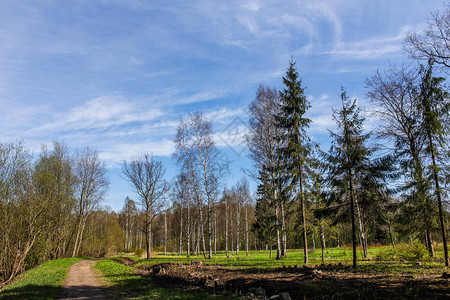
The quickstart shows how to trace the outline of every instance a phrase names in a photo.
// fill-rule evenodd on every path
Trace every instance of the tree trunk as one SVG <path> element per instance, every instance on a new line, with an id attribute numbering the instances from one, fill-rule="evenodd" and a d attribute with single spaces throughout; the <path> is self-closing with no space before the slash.
<path id="1" fill-rule="evenodd" d="M 276 259 L 278 260 L 282 259 L 281 250 L 281 241 L 280 236 L 279 215 L 279 208 L 277 204 L 276 206 L 276 212 L 275 210 L 276 216 L 276 235 L 277 251 L 277 255 Z"/>
<path id="2" fill-rule="evenodd" d="M 270 258 L 272 258 L 272 243 L 270 243 L 269 257 Z"/>
<path id="3" fill-rule="evenodd" d="M 72 257 L 77 257 L 79 253 L 79 250 L 81 246 L 85 227 L 87 220 L 87 216 L 82 216 L 84 215 L 80 216 L 79 221 L 77 225 L 77 233 L 75 241 L 73 250 Z"/>
<path id="4" fill-rule="evenodd" d="M 145 232 L 146 238 L 146 245 L 147 259 L 150 259 L 151 257 L 151 243 L 152 245 L 151 236 L 151 224 L 149 220 L 147 218 L 146 223 L 146 228 Z"/>
<path id="5" fill-rule="evenodd" d="M 76 232 L 76 236 L 72 253 L 72 257 L 76 257 L 77 249 L 80 236 L 81 222 L 81 217 L 80 217 L 76 227 L 77 227 Z"/>
<path id="6" fill-rule="evenodd" d="M 200 204 L 199 205 L 199 212 L 200 220 L 199 225 L 200 233 L 199 231 L 201 241 L 202 243 L 203 248 L 202 249 L 204 258 L 206 259 L 207 258 L 206 251 L 206 244 L 204 231 L 203 210 Z"/>
<path id="7" fill-rule="evenodd" d="M 241 215 L 240 217 L 241 211 L 240 211 L 241 209 L 239 201 L 237 204 L 236 211 L 236 232 L 236 255 L 238 255 L 240 250 L 240 229 L 241 225 L 240 223 Z"/>
<path id="8" fill-rule="evenodd" d="M 425 232 L 430 254 L 431 257 L 434 257 L 435 253 L 433 243 L 432 236 L 430 230 L 426 230 Z"/>
<path id="9" fill-rule="evenodd" d="M 388 224 L 389 233 L 391 244 L 393 248 L 394 249 L 395 249 L 395 245 L 393 236 L 392 231 L 392 226 L 390 218 Z"/>
<path id="10" fill-rule="evenodd" d="M 214 255 L 217 255 L 217 207 L 215 207 L 214 210 Z"/>
<path id="11" fill-rule="evenodd" d="M 438 173 L 435 155 L 435 152 L 433 140 L 431 134 L 428 134 L 429 143 L 431 152 L 432 160 L 432 165 L 433 175 L 435 186 L 435 194 L 438 201 L 439 216 L 441 231 L 442 239 L 443 241 L 444 259 L 445 266 L 449 266 L 448 248 L 447 247 L 446 233 L 443 212 L 443 208 L 441 196 L 441 189 L 440 189 Z"/>
<path id="12" fill-rule="evenodd" d="M 166 257 L 167 253 L 167 233 L 167 210 L 166 195 L 166 191 L 164 191 L 164 254 Z"/>
<path id="13" fill-rule="evenodd" d="M 419 199 L 419 205 L 422 205 L 422 212 L 424 220 L 423 220 L 425 227 L 426 246 L 429 252 L 431 257 L 434 257 L 434 250 L 432 245 L 430 242 L 431 239 L 429 235 L 429 231 L 431 227 L 430 223 L 429 208 L 429 204 L 427 198 L 425 185 L 423 177 L 423 170 L 421 162 L 419 156 L 415 150 L 415 146 L 411 148 L 411 152 L 415 154 L 413 155 L 414 169 L 414 174 L 417 187 L 416 188 L 417 192 L 417 196 Z"/>
<path id="14" fill-rule="evenodd" d="M 358 220 L 359 224 L 359 228 L 361 237 L 361 244 L 363 248 L 363 252 L 364 258 L 367 258 L 368 254 L 367 244 L 365 232 L 362 220 L 361 213 L 357 197 L 353 197 L 355 198 L 354 200 L 356 205 Z M 355 192 L 352 193 L 355 194 Z"/>
<path id="15" fill-rule="evenodd" d="M 209 200 L 208 201 L 208 217 L 207 215 L 208 223 L 208 247 L 209 245 L 208 252 L 208 259 L 211 259 L 212 257 L 212 216 L 212 206 Z"/>
<path id="16" fill-rule="evenodd" d="M 183 255 L 183 208 L 181 204 L 180 213 L 180 227 L 179 244 L 179 254 L 180 256 Z"/>
<path id="17" fill-rule="evenodd" d="M 282 242 L 281 255 L 284 257 L 288 256 L 287 255 L 286 251 L 287 245 L 286 225 L 285 217 L 285 213 L 284 204 L 282 200 L 280 207 L 281 205 L 281 222 Z"/>
<path id="18" fill-rule="evenodd" d="M 129 235 L 128 227 L 129 223 L 128 225 L 128 216 L 129 215 L 125 214 L 125 226 L 124 235 L 125 233 L 124 242 L 124 251 L 127 252 L 128 252 L 128 240 L 129 238 L 128 233 Z"/>
<path id="19" fill-rule="evenodd" d="M 313 231 L 312 236 L 312 251 L 314 254 L 315 250 L 315 235 Z"/>
<path id="20" fill-rule="evenodd" d="M 308 247 L 307 238 L 306 217 L 306 212 L 304 196 L 303 189 L 303 169 L 301 164 L 300 163 L 299 170 L 299 178 L 300 198 L 301 213 L 302 221 L 303 232 L 304 252 L 304 262 L 306 266 L 308 263 Z"/>
<path id="21" fill-rule="evenodd" d="M 232 230 L 231 235 L 231 250 L 233 256 L 235 254 L 234 241 L 234 233 Z"/>
<path id="22" fill-rule="evenodd" d="M 350 188 L 349 187 L 350 200 L 351 212 L 352 232 L 352 247 L 353 263 L 353 267 L 357 267 L 357 256 L 356 249 L 357 251 L 356 239 L 356 235 L 355 216 L 355 212 L 353 194 L 353 180 L 352 175 L 350 170 L 349 182 Z"/>
<path id="23" fill-rule="evenodd" d="M 164 254 L 166 257 L 167 253 L 167 240 L 168 236 L 167 229 L 167 213 L 165 210 L 164 215 Z"/>
<path id="24" fill-rule="evenodd" d="M 323 224 L 323 220 L 321 220 L 321 242 L 322 258 L 321 256 L 322 260 L 322 263 L 326 262 L 325 261 L 325 252 L 326 250 L 325 237 Z"/>
<path id="25" fill-rule="evenodd" d="M 247 204 L 245 207 L 245 226 L 246 242 L 246 257 L 248 257 L 249 253 L 249 238 L 248 221 L 248 217 Z"/>
<path id="26" fill-rule="evenodd" d="M 229 247 L 228 243 L 229 229 L 229 219 L 228 206 L 228 202 L 226 199 L 225 204 L 225 240 L 226 258 L 227 257 L 229 256 Z"/>
<path id="27" fill-rule="evenodd" d="M 84 220 L 82 225 L 79 241 L 77 249 L 76 256 L 78 257 L 80 249 L 81 249 L 82 241 L 83 241 L 84 233 L 86 225 L 87 220 Z"/>
<path id="28" fill-rule="evenodd" d="M 203 227 L 203 222 L 204 221 L 200 220 L 197 225 L 198 226 L 197 237 L 196 255 L 199 255 L 201 250 L 200 249 L 200 245 L 202 240 L 202 238 L 204 242 Z M 206 259 L 206 255 L 204 250 L 203 252 L 203 254 Z"/>
<path id="29" fill-rule="evenodd" d="M 190 211 L 190 200 L 188 195 L 187 204 L 187 235 L 186 239 L 187 243 L 187 251 L 186 253 L 188 258 L 190 255 L 190 246 L 191 232 L 191 228 Z"/>

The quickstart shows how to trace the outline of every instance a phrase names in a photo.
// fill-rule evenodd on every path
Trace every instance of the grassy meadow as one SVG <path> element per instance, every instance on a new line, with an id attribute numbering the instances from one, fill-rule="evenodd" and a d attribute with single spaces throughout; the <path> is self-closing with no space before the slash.
<path id="1" fill-rule="evenodd" d="M 446 269 L 443 263 L 443 253 L 442 246 L 437 245 L 436 249 L 435 258 L 430 258 L 424 247 L 420 244 L 409 245 L 405 244 L 396 245 L 395 251 L 391 246 L 373 246 L 368 249 L 368 257 L 364 259 L 362 249 L 358 249 L 357 253 L 358 259 L 358 266 L 355 268 L 351 268 L 352 260 L 352 250 L 350 247 L 328 248 L 325 254 L 325 266 L 332 264 L 341 264 L 344 266 L 337 271 L 341 272 L 345 272 L 375 274 L 397 274 L 401 273 L 406 274 L 442 274 Z M 219 252 L 210 259 L 205 259 L 203 255 L 186 257 L 186 255 L 181 256 L 173 253 L 169 253 L 165 256 L 160 252 L 153 253 L 152 259 L 142 259 L 137 256 L 128 256 L 136 262 L 132 265 L 139 268 L 144 268 L 153 265 L 163 263 L 176 263 L 189 264 L 194 261 L 201 261 L 206 265 L 236 268 L 248 268 L 257 270 L 261 270 L 296 266 L 299 267 L 303 266 L 304 257 L 302 249 L 297 250 L 287 250 L 287 256 L 280 260 L 276 260 L 276 252 L 272 251 L 272 257 L 269 257 L 269 251 L 250 251 L 247 257 L 245 251 L 242 251 L 237 255 L 230 252 L 228 258 L 223 250 Z M 321 250 L 317 249 L 309 252 L 309 267 L 319 267 L 322 265 Z M 120 260 L 123 254 L 112 259 L 114 260 Z"/>

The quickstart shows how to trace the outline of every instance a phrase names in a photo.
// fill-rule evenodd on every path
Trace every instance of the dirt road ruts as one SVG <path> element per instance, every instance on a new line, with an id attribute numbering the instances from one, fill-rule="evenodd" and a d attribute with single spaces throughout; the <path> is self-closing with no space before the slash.
<path id="1" fill-rule="evenodd" d="M 69 269 L 68 274 L 64 282 L 62 291 L 60 295 L 57 299 L 63 300 L 64 299 L 88 299 L 103 300 L 110 299 L 107 296 L 107 289 L 103 287 L 97 275 L 93 272 L 92 265 L 97 260 L 84 260 L 72 265 Z"/>

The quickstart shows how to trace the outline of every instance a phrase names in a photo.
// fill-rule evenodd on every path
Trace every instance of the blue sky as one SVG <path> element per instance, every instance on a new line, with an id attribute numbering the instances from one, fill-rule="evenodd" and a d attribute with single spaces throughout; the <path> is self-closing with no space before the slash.
<path id="1" fill-rule="evenodd" d="M 112 185 L 104 203 L 119 211 L 127 194 L 135 198 L 129 186 L 119 175 L 123 160 L 129 160 L 131 156 L 147 152 L 158 156 L 167 166 L 167 179 L 171 179 L 177 171 L 171 156 L 174 146 L 172 141 L 179 119 L 190 112 L 203 111 L 214 123 L 217 144 L 231 162 L 231 174 L 224 180 L 229 186 L 244 175 L 241 169 L 251 167 L 241 136 L 245 131 L 246 107 L 254 98 L 259 83 L 282 89 L 282 79 L 292 55 L 312 106 L 307 115 L 313 120 L 309 134 L 327 150 L 328 144 L 328 128 L 332 128 L 331 109 L 339 105 L 340 84 L 370 112 L 370 106 L 365 95 L 364 80 L 378 69 L 405 61 L 402 51 L 402 40 L 408 32 L 421 31 L 430 12 L 442 9 L 443 1 L 394 1 L 232 1 L 137 1 L 132 0 L 102 1 L 81 1 L 0 1 L 0 125 L 0 142 L 10 142 L 21 138 L 34 153 L 38 153 L 42 144 L 50 144 L 54 141 L 65 142 L 72 150 L 89 146 L 97 150 L 107 163 Z M 372 129 L 376 121 L 368 119 L 367 126 Z"/>

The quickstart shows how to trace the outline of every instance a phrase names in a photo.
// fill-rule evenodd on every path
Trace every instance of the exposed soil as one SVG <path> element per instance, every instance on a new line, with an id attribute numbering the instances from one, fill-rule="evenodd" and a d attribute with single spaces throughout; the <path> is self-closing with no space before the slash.
<path id="1" fill-rule="evenodd" d="M 450 299 L 450 280 L 436 275 L 410 276 L 378 275 L 364 275 L 347 272 L 336 272 L 342 270 L 346 271 L 348 267 L 337 265 L 329 265 L 316 268 L 292 267 L 261 271 L 256 269 L 233 269 L 221 267 L 205 266 L 200 261 L 191 265 L 173 264 L 160 264 L 144 269 L 138 269 L 136 273 L 146 276 L 152 276 L 156 282 L 165 287 L 171 287 L 183 290 L 199 290 L 211 293 L 219 293 L 226 291 L 252 299 L 262 298 L 288 292 L 292 299 L 404 299 L 408 298 L 423 299 Z"/>
<path id="2" fill-rule="evenodd" d="M 69 269 L 68 274 L 64 282 L 63 287 L 61 294 L 57 299 L 88 299 L 105 300 L 110 298 L 107 295 L 107 290 L 102 286 L 101 282 L 98 277 L 94 272 L 92 268 L 92 264 L 97 260 L 84 260 L 72 265 Z"/>

